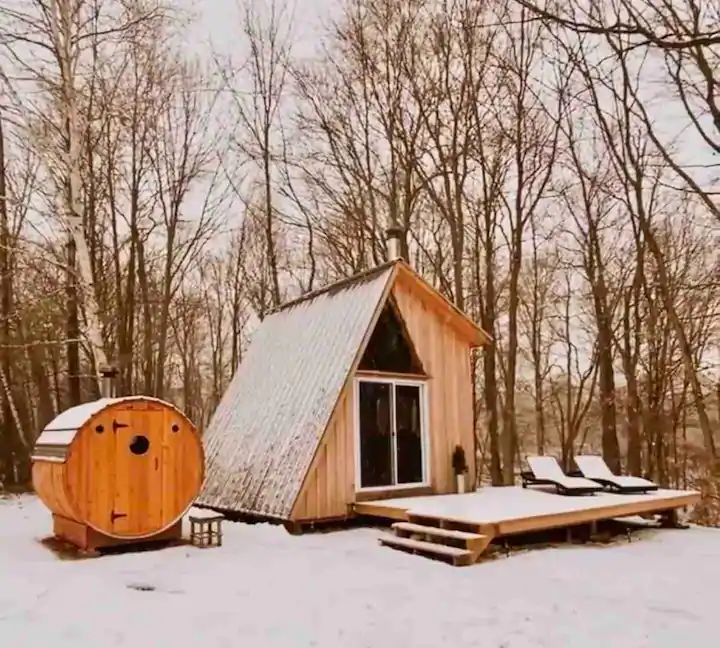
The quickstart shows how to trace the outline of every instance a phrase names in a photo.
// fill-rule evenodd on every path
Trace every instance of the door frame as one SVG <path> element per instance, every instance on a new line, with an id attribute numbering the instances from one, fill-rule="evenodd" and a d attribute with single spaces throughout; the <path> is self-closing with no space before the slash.
<path id="1" fill-rule="evenodd" d="M 355 376 L 353 387 L 354 406 L 353 419 L 353 429 L 355 462 L 355 492 L 362 493 L 428 488 L 431 482 L 430 442 L 429 425 L 428 392 L 428 381 L 409 378 L 370 376 Z M 422 482 L 385 485 L 387 486 L 362 487 L 361 476 L 360 411 L 360 383 L 375 383 L 390 384 L 393 389 L 393 395 L 391 403 L 391 423 L 394 429 L 396 425 L 395 386 L 415 386 L 419 388 L 422 463 L 423 477 Z M 397 474 L 397 442 L 393 441 L 394 471 Z M 396 438 L 396 432 L 392 435 Z"/>

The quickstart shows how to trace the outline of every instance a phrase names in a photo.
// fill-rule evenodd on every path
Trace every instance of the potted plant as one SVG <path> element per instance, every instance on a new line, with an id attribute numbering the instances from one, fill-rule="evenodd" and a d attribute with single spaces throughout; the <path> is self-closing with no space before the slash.
<path id="1" fill-rule="evenodd" d="M 468 467 L 464 449 L 459 445 L 457 445 L 452 456 L 452 465 L 456 477 L 457 491 L 459 493 L 464 493 L 466 489 L 466 480 L 465 476 L 468 471 Z"/>

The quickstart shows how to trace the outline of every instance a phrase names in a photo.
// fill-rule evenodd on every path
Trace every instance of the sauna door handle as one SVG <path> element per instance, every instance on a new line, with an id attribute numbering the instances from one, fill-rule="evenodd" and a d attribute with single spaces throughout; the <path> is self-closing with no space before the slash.
<path id="1" fill-rule="evenodd" d="M 117 513 L 113 510 L 111 513 L 111 523 L 114 523 L 116 519 L 123 518 L 127 517 L 127 514 L 121 513 Z"/>

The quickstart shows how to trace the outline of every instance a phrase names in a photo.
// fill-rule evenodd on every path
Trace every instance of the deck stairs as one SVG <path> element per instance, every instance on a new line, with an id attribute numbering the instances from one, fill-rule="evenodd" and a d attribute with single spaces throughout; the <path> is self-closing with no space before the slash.
<path id="1" fill-rule="evenodd" d="M 474 564 L 490 542 L 491 537 L 480 532 L 478 525 L 425 516 L 411 515 L 408 520 L 394 523 L 391 528 L 393 534 L 385 534 L 379 539 L 382 545 L 395 549 L 442 561 L 455 566 L 465 566 Z"/>

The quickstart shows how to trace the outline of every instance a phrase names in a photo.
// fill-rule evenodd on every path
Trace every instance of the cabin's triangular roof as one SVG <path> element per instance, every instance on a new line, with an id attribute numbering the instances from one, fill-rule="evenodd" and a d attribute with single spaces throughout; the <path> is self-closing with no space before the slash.
<path id="1" fill-rule="evenodd" d="M 279 519 L 288 519 L 339 398 L 394 282 L 401 275 L 422 282 L 418 290 L 435 292 L 402 261 L 392 261 L 287 303 L 266 317 L 254 335 L 250 346 L 217 409 L 204 436 L 207 463 L 206 480 L 198 500 L 199 505 Z M 487 339 L 483 331 L 445 300 L 446 316 L 458 318 L 459 326 L 474 329 L 478 345 Z"/>

